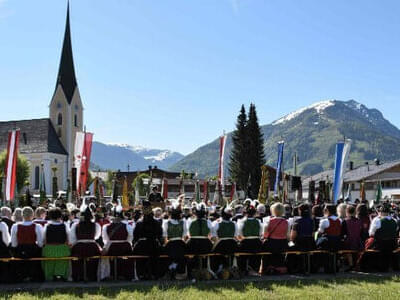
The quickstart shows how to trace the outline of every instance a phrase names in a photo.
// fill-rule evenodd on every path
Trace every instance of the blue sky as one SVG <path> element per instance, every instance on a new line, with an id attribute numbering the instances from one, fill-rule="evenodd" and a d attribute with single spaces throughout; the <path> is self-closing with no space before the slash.
<path id="1" fill-rule="evenodd" d="M 225 130 L 232 130 L 241 104 L 256 103 L 261 124 L 268 123 L 294 110 L 320 100 L 333 99 L 345 100 L 354 99 L 370 107 L 378 108 L 395 126 L 400 126 L 400 17 L 400 1 L 344 0 L 291 0 L 141 0 L 71 0 L 71 25 L 75 64 L 79 87 L 85 108 L 85 121 L 87 129 L 94 132 L 96 140 L 171 149 L 186 154 L 218 137 Z M 54 90 L 65 24 L 66 0 L 0 0 L 0 120 L 8 120 L 44 117 L 48 116 L 48 105 Z"/>

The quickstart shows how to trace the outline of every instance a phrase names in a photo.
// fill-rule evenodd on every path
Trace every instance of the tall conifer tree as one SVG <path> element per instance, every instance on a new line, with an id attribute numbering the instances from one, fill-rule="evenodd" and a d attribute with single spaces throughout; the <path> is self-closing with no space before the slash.
<path id="1" fill-rule="evenodd" d="M 242 105 L 240 112 L 237 118 L 236 127 L 235 131 L 232 134 L 232 141 L 233 147 L 230 155 L 229 170 L 232 180 L 236 182 L 238 189 L 246 190 L 247 182 L 249 174 L 247 164 L 247 152 L 248 148 L 247 133 L 247 118 L 246 111 L 244 105 Z"/>
<path id="2" fill-rule="evenodd" d="M 262 175 L 261 167 L 265 164 L 264 143 L 264 139 L 263 134 L 259 125 L 256 110 L 255 104 L 250 104 L 247 126 L 246 125 L 247 139 L 248 140 L 246 153 L 247 161 L 247 166 L 248 174 L 250 174 L 251 191 L 251 195 L 247 195 L 254 198 L 257 197 L 258 192 Z"/>

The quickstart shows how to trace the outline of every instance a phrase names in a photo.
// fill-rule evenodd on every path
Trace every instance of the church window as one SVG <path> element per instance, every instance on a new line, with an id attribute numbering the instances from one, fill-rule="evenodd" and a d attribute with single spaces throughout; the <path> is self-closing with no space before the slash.
<path id="1" fill-rule="evenodd" d="M 77 112 L 79 109 L 79 107 L 76 103 L 74 107 Z"/>
<path id="2" fill-rule="evenodd" d="M 57 104 L 57 109 L 61 109 L 62 107 L 61 103 L 59 101 Z"/>
<path id="3" fill-rule="evenodd" d="M 60 137 L 60 139 L 62 135 L 61 128 L 58 128 L 57 133 L 58 137 Z"/>
<path id="4" fill-rule="evenodd" d="M 39 165 L 35 167 L 34 178 L 34 188 L 35 190 L 39 189 L 40 172 L 40 170 Z"/>
<path id="5" fill-rule="evenodd" d="M 57 125 L 62 125 L 62 115 L 60 112 L 58 115 L 57 121 Z"/>
<path id="6" fill-rule="evenodd" d="M 78 119 L 76 113 L 74 116 L 74 126 L 77 127 L 78 127 Z"/>

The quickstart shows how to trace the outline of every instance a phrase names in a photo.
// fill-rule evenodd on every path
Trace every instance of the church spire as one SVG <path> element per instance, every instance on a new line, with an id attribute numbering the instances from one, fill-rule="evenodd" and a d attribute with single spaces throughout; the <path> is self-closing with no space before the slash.
<path id="1" fill-rule="evenodd" d="M 56 88 L 60 84 L 64 92 L 67 99 L 68 103 L 71 103 L 74 92 L 77 86 L 77 84 L 74 67 L 72 50 L 70 29 L 69 8 L 69 0 L 67 6 L 67 11 L 65 32 L 62 51 L 57 80 Z"/>

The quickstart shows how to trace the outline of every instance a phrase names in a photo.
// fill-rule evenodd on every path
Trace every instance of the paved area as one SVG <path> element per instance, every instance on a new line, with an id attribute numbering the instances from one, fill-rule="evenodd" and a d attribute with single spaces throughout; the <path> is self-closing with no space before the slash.
<path id="1" fill-rule="evenodd" d="M 110 288 L 131 288 L 145 286 L 151 286 L 155 285 L 162 286 L 183 286 L 196 285 L 196 282 L 188 281 L 184 281 L 180 282 L 176 281 L 171 281 L 160 280 L 156 281 L 138 281 L 134 282 L 124 281 L 94 282 L 55 282 L 33 283 L 5 284 L 0 284 L 0 290 L 3 291 L 17 292 L 22 291 L 35 291 L 59 289 L 87 289 Z M 372 273 L 351 272 L 347 273 L 340 273 L 336 275 L 324 274 L 317 274 L 308 276 L 300 275 L 285 275 L 273 276 L 251 277 L 247 277 L 237 280 L 230 280 L 226 281 L 222 280 L 202 281 L 202 283 L 219 284 L 241 282 L 262 282 L 285 281 L 298 281 L 321 280 L 329 280 L 346 278 L 353 279 L 380 278 L 390 278 L 397 275 L 400 276 L 400 273 L 388 272 L 390 273 Z"/>

